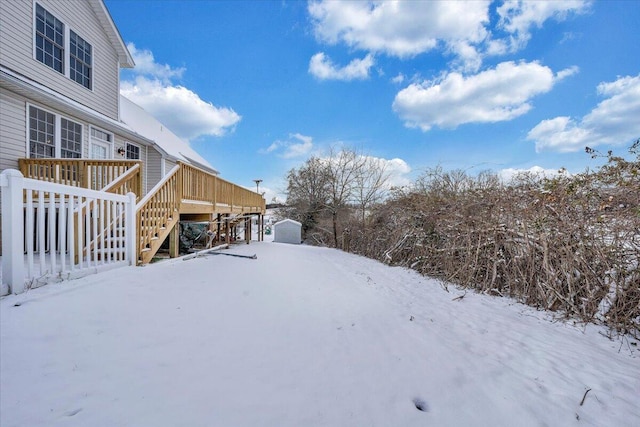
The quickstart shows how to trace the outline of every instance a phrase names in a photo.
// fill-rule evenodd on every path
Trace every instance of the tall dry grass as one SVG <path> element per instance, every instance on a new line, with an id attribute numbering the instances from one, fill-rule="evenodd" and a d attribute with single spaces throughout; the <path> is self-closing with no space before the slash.
<path id="1" fill-rule="evenodd" d="M 522 175 L 507 186 L 490 174 L 471 177 L 459 171 L 447 172 L 437 169 L 426 173 L 411 190 L 399 191 L 369 214 L 369 222 L 365 226 L 356 221 L 344 227 L 344 249 L 395 265 L 406 266 L 426 275 L 485 293 L 512 297 L 527 304 L 588 322 L 601 322 L 620 332 L 640 336 L 640 160 L 628 161 L 608 153 L 606 165 L 596 171 L 570 176 L 565 173 L 552 178 Z M 323 230 L 317 229 L 316 236 L 323 236 Z"/>

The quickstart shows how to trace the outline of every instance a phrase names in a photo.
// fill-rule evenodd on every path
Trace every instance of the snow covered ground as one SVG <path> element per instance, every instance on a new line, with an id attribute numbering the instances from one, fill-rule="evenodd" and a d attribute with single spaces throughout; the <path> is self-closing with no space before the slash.
<path id="1" fill-rule="evenodd" d="M 330 249 L 265 242 L 234 246 L 231 253 L 257 254 L 257 260 L 216 255 L 187 260 L 175 259 L 139 268 L 125 268 L 48 286 L 0 300 L 0 426 L 570 426 L 640 426 L 640 344 L 631 339 L 612 341 L 603 336 L 604 329 L 571 325 L 509 300 L 468 293 L 451 288 L 446 292 L 439 284 L 410 271 Z"/>

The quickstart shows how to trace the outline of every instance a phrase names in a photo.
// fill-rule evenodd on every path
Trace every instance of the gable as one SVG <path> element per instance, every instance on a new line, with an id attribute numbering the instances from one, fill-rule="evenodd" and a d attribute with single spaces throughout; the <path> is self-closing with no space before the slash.
<path id="1" fill-rule="evenodd" d="M 98 0 L 74 1 L 30 0 L 26 1 L 0 1 L 0 64 L 8 70 L 44 86 L 64 96 L 113 119 L 118 119 L 119 66 L 134 66 L 133 61 L 102 1 Z M 69 60 L 79 52 L 83 59 L 88 58 L 86 69 L 75 69 L 71 66 L 80 62 Z M 57 33 L 37 29 L 42 25 L 48 25 L 55 21 Z M 78 52 L 75 41 L 78 37 L 82 42 L 83 50 Z M 85 80 L 81 77 L 88 68 L 89 78 Z M 51 34 L 57 34 L 55 40 L 48 40 Z"/>

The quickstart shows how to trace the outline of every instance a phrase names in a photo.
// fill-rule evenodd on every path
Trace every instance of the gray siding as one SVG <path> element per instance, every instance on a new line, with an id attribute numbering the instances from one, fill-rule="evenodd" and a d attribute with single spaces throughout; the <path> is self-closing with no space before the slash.
<path id="1" fill-rule="evenodd" d="M 148 185 L 148 168 L 149 164 L 147 160 L 147 155 L 148 147 L 144 145 L 136 144 L 140 146 L 140 159 L 142 162 L 142 190 L 144 196 L 148 192 L 150 188 Z"/>
<path id="2" fill-rule="evenodd" d="M 145 162 L 147 171 L 147 188 L 145 193 L 152 189 L 160 180 L 162 178 L 161 169 L 161 164 L 164 160 L 162 159 L 162 155 L 156 149 L 152 147 L 148 147 L 146 154 L 146 159 L 142 158 Z"/>
<path id="3" fill-rule="evenodd" d="M 17 159 L 26 157 L 26 101 L 3 89 L 0 89 L 0 111 L 2 115 L 2 122 L 0 126 L 0 171 L 9 168 L 18 169 L 18 163 Z"/>
<path id="4" fill-rule="evenodd" d="M 165 174 L 169 173 L 170 170 L 177 165 L 177 162 L 170 160 L 165 158 L 164 160 L 165 170 Z"/>
<path id="5" fill-rule="evenodd" d="M 142 191 L 144 196 L 151 187 L 149 187 L 149 180 L 148 176 L 149 172 L 149 164 L 147 160 L 147 146 L 143 145 L 140 143 L 126 139 L 124 139 L 119 135 L 115 135 L 114 140 L 115 140 L 113 158 L 116 159 L 124 159 L 124 157 L 118 154 L 117 151 L 120 148 L 125 149 L 127 141 L 140 147 L 140 159 L 139 159 L 142 163 Z"/>
<path id="6" fill-rule="evenodd" d="M 117 54 L 89 4 L 84 1 L 74 1 L 38 0 L 39 4 L 92 45 L 93 51 L 93 90 L 88 89 L 38 61 L 34 57 L 34 13 L 35 3 L 30 0 L 0 1 L 0 64 L 32 79 L 113 119 L 118 119 L 118 90 L 119 68 Z"/>
<path id="7" fill-rule="evenodd" d="M 33 102 L 21 96 L 3 89 L 0 92 L 0 108 L 2 125 L 0 127 L 0 171 L 9 168 L 18 169 L 18 158 L 29 158 L 28 150 L 27 133 L 28 124 L 27 121 L 27 109 L 29 105 L 42 109 L 69 120 L 82 125 L 82 158 L 88 157 L 89 135 L 89 123 L 71 115 L 61 112 L 46 105 Z"/>

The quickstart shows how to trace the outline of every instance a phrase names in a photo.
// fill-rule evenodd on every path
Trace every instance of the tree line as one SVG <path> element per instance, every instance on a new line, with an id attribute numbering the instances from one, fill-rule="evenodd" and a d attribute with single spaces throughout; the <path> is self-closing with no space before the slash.
<path id="1" fill-rule="evenodd" d="M 427 170 L 409 186 L 394 189 L 389 186 L 390 172 L 383 161 L 349 149 L 333 150 L 325 157 L 313 157 L 287 174 L 287 204 L 279 214 L 302 222 L 304 241 L 310 244 L 334 247 L 382 261 L 391 265 L 405 266 L 428 276 L 440 279 L 445 287 L 454 284 L 494 295 L 511 297 L 524 303 L 585 321 L 603 323 L 620 332 L 640 336 L 640 139 L 629 148 L 631 159 L 586 148 L 588 155 L 605 160 L 603 166 L 576 175 L 563 171 L 552 177 L 523 172 L 506 183 L 490 170 L 473 176 L 462 170 L 447 171 L 439 167 Z"/>

